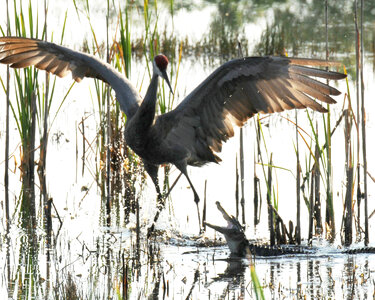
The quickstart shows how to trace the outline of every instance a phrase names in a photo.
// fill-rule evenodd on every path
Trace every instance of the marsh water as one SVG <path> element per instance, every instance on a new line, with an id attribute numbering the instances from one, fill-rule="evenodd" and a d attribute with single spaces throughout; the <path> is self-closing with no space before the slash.
<path id="1" fill-rule="evenodd" d="M 261 294 L 256 288 L 250 266 L 252 262 L 265 299 L 373 299 L 375 294 L 375 254 L 343 255 L 334 250 L 342 247 L 344 202 L 347 186 L 345 155 L 345 122 L 339 123 L 332 137 L 332 191 L 336 229 L 333 238 L 326 239 L 332 229 L 325 225 L 314 233 L 312 244 L 321 248 L 319 255 L 242 259 L 229 258 L 229 251 L 222 236 L 209 229 L 200 235 L 193 195 L 185 178 L 181 178 L 173 189 L 157 222 L 155 234 L 149 239 L 146 233 L 156 213 L 156 195 L 153 185 L 134 156 L 126 156 L 127 151 L 120 146 L 116 158 L 112 157 L 110 189 L 106 185 L 106 141 L 102 139 L 104 118 L 101 86 L 88 78 L 72 87 L 72 78 L 56 79 L 48 122 L 48 148 L 46 160 L 45 185 L 48 194 L 47 201 L 43 200 L 41 177 L 35 176 L 33 199 L 31 203 L 21 162 L 24 155 L 17 115 L 11 112 L 9 138 L 9 206 L 5 202 L 5 181 L 0 184 L 1 199 L 0 256 L 0 299 L 256 299 Z M 107 32 L 111 42 L 120 40 L 120 19 L 127 20 L 131 51 L 128 76 L 143 96 L 148 86 L 151 48 L 155 45 L 170 58 L 171 82 L 176 92 L 171 96 L 161 83 L 159 98 L 174 107 L 213 70 L 225 61 L 239 56 L 238 45 L 240 41 L 243 56 L 282 55 L 325 59 L 328 51 L 329 59 L 342 61 L 348 73 L 348 82 L 330 83 L 344 93 L 336 98 L 337 104 L 330 107 L 332 130 L 350 101 L 353 115 L 357 117 L 356 94 L 356 34 L 354 1 L 328 1 L 328 26 L 326 26 L 324 1 L 241 1 L 210 0 L 192 1 L 108 1 L 91 1 L 57 1 L 48 1 L 47 38 L 59 44 L 64 31 L 62 44 L 75 49 L 93 52 L 105 59 Z M 237 216 L 245 226 L 247 237 L 265 242 L 269 240 L 267 205 L 266 166 L 273 165 L 272 203 L 286 224 L 290 220 L 296 225 L 296 147 L 295 111 L 290 111 L 261 118 L 263 140 L 261 147 L 265 163 L 257 161 L 255 118 L 249 121 L 243 129 L 244 149 L 243 210 Z M 212 224 L 226 225 L 215 205 L 216 200 L 231 214 L 236 215 L 236 194 L 242 195 L 236 171 L 240 158 L 238 129 L 234 138 L 224 145 L 220 164 L 188 169 L 189 173 L 201 198 L 200 209 L 206 204 L 206 220 Z M 367 140 L 367 181 L 368 215 L 374 211 L 375 142 L 373 144 L 375 101 L 375 4 L 366 0 L 363 18 L 363 63 Z M 325 144 L 324 133 L 327 115 L 299 110 L 297 114 L 303 137 L 299 137 L 299 157 L 303 174 L 308 177 L 313 159 L 310 155 L 315 146 L 313 126 L 318 126 L 320 145 Z M 44 23 L 44 1 L 16 1 L 9 5 L 11 28 L 15 32 L 14 9 L 27 13 L 30 3 L 35 29 L 37 24 L 40 31 Z M 361 220 L 352 224 L 353 236 L 351 247 L 362 247 L 364 243 L 364 203 L 357 209 L 357 193 L 352 191 L 353 220 Z M 362 145 L 357 150 L 357 140 L 360 136 L 360 125 L 354 121 L 351 130 L 350 157 L 363 173 Z M 6 67 L 0 64 L 0 74 L 4 88 L 0 92 L 0 144 L 5 145 L 6 133 L 5 119 L 6 103 L 5 97 Z M 301 199 L 301 235 L 303 244 L 307 244 L 309 224 L 309 183 Z M 38 114 L 37 119 L 34 171 L 36 175 L 43 127 Z M 259 179 L 260 209 L 256 214 L 260 222 L 254 226 L 254 175 Z M 169 173 L 169 187 L 180 174 L 176 169 L 163 166 L 158 174 L 164 182 L 164 174 Z M 10 94 L 13 111 L 17 113 L 16 82 L 11 71 Z M 321 179 L 322 214 L 323 224 L 325 219 L 327 182 L 323 175 Z M 0 146 L 0 178 L 5 178 L 5 147 Z M 374 218 L 368 218 L 370 246 L 375 245 Z M 113 132 L 122 135 L 124 116 L 118 114 L 120 120 Z M 6 11 L 2 8 L 0 15 L 2 32 L 6 31 Z M 26 17 L 26 35 L 31 36 L 30 17 Z M 40 72 L 40 87 L 43 91 L 45 74 Z M 353 187 L 359 174 L 354 170 Z M 359 184 L 363 187 L 365 177 L 361 175 Z M 49 226 L 46 216 L 49 212 L 51 217 Z M 121 168 L 131 172 L 124 175 Z M 327 167 L 323 159 L 322 170 Z"/>

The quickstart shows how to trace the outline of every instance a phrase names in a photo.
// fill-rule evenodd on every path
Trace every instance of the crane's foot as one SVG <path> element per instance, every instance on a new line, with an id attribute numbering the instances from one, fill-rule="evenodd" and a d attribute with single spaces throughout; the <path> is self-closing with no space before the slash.
<path id="1" fill-rule="evenodd" d="M 152 225 L 147 229 L 147 238 L 150 238 L 155 229 L 155 225 L 159 217 L 161 211 L 164 209 L 165 205 L 165 200 L 166 200 L 160 192 L 160 191 L 156 194 L 158 194 L 157 199 L 157 210 L 154 217 Z"/>

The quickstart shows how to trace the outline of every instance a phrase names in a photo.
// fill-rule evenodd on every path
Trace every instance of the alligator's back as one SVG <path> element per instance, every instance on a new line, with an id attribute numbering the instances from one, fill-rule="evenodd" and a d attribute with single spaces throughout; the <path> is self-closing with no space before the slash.
<path id="1" fill-rule="evenodd" d="M 254 243 L 248 242 L 247 248 L 250 252 L 252 255 L 259 256 L 269 256 L 292 255 L 310 255 L 316 253 L 315 249 L 307 246 L 281 245 L 269 246 L 271 245 L 265 245 Z M 247 251 L 246 249 L 243 250 Z"/>

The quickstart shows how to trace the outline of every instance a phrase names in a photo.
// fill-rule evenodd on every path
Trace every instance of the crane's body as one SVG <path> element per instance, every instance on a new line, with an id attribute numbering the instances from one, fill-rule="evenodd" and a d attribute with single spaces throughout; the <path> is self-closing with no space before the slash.
<path id="1" fill-rule="evenodd" d="M 344 74 L 306 66 L 337 66 L 337 63 L 321 60 L 279 57 L 250 57 L 229 61 L 218 68 L 195 89 L 172 111 L 156 117 L 158 78 L 162 77 L 171 89 L 166 70 L 169 60 L 163 55 L 155 56 L 153 63 L 153 74 L 146 94 L 143 99 L 131 82 L 111 66 L 93 56 L 51 43 L 33 39 L 10 37 L 0 37 L 0 62 L 15 68 L 21 68 L 33 65 L 38 68 L 62 77 L 71 71 L 73 79 L 79 82 L 85 77 L 97 78 L 106 82 L 114 89 L 121 108 L 128 117 L 125 132 L 126 143 L 142 158 L 146 170 L 154 182 L 160 201 L 161 197 L 158 180 L 158 168 L 160 164 L 172 163 L 185 175 L 194 193 L 195 202 L 198 203 L 199 197 L 187 173 L 187 165 L 200 166 L 210 162 L 220 162 L 220 158 L 215 154 L 221 151 L 222 143 L 234 135 L 233 125 L 241 126 L 256 113 L 270 113 L 297 108 L 308 108 L 325 113 L 327 110 L 311 98 L 312 97 L 327 103 L 336 103 L 329 95 L 340 95 L 339 90 L 310 77 L 315 77 L 335 80 L 346 78 Z"/>

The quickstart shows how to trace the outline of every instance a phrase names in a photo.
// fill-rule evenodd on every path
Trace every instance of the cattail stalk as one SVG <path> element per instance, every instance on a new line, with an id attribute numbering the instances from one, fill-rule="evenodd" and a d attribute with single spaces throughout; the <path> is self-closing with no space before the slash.
<path id="1" fill-rule="evenodd" d="M 241 128 L 240 131 L 240 174 L 241 194 L 241 202 L 240 200 L 242 211 L 242 224 L 244 224 L 246 223 L 245 216 L 245 207 L 244 188 L 244 155 L 243 136 L 243 128 Z"/>
<path id="2" fill-rule="evenodd" d="M 206 222 L 207 206 L 207 180 L 205 180 L 204 191 L 204 198 L 203 209 L 202 216 L 203 232 L 207 231 L 206 230 Z"/>
<path id="3" fill-rule="evenodd" d="M 235 197 L 236 217 L 238 220 L 239 212 L 239 177 L 238 166 L 238 162 L 237 153 L 236 156 L 236 169 L 235 186 Z"/>
<path id="4" fill-rule="evenodd" d="M 310 192 L 309 205 L 309 221 L 308 238 L 308 242 L 310 246 L 312 244 L 313 230 L 313 224 L 314 206 L 314 189 L 315 191 L 314 185 L 315 179 L 314 181 L 315 175 L 315 168 L 313 168 L 311 174 Z"/>
<path id="5" fill-rule="evenodd" d="M 107 166 L 106 167 L 106 171 L 107 175 L 106 177 L 107 191 L 106 204 L 107 222 L 107 226 L 110 226 L 111 221 L 110 217 L 111 213 L 111 149 L 110 145 L 111 127 L 111 120 L 110 93 L 110 89 L 108 84 L 106 84 L 107 94 L 106 92 L 107 98 L 107 134 L 106 141 L 107 145 L 106 150 L 107 154 L 106 161 Z M 107 0 L 107 5 L 106 28 L 106 49 L 107 63 L 110 63 L 109 48 L 109 0 Z"/>
<path id="6" fill-rule="evenodd" d="M 345 153 L 346 177 L 347 175 L 346 184 L 345 204 L 344 209 L 344 242 L 345 246 L 349 246 L 352 242 L 352 196 L 353 168 L 351 156 L 351 123 L 349 119 L 350 115 L 350 110 L 345 110 L 345 132 L 344 130 L 345 137 Z"/>
<path id="7" fill-rule="evenodd" d="M 360 96 L 359 75 L 360 45 L 360 38 L 358 26 L 358 1 L 356 0 L 355 3 L 355 13 L 354 17 L 356 36 L 356 44 L 355 48 L 356 52 L 356 91 L 357 113 L 357 124 L 361 124 Z M 361 183 L 360 160 L 361 154 L 360 149 L 361 145 L 360 144 L 360 137 L 359 126 L 357 126 L 357 184 L 357 225 L 358 223 L 357 238 L 359 242 L 361 236 L 360 223 L 361 209 L 360 211 L 361 205 L 362 196 L 361 187 Z"/>
<path id="8" fill-rule="evenodd" d="M 363 165 L 363 169 L 364 191 L 365 213 L 365 245 L 368 245 L 369 241 L 368 210 L 367 187 L 367 165 L 366 142 L 366 129 L 365 125 L 366 125 L 365 115 L 364 94 L 364 88 L 363 65 L 364 50 L 363 39 L 363 25 L 364 11 L 363 13 L 364 7 L 364 0 L 361 0 L 361 13 L 360 36 L 360 67 L 361 89 L 361 108 L 362 139 L 362 143 Z"/>
<path id="9" fill-rule="evenodd" d="M 275 245 L 275 239 L 274 220 L 274 214 L 272 205 L 271 201 L 272 191 L 272 152 L 271 155 L 268 168 L 267 190 L 267 196 L 268 212 L 269 220 L 270 240 L 270 244 L 271 246 Z"/>
<path id="10" fill-rule="evenodd" d="M 329 103 L 327 106 L 328 111 L 327 116 L 326 130 L 325 130 L 327 145 L 327 167 L 326 174 L 327 178 L 326 205 L 326 223 L 329 229 L 329 232 L 327 232 L 327 238 L 331 240 L 335 238 L 335 225 L 334 214 L 333 201 L 332 178 L 332 172 L 331 139 L 331 128 L 330 123 L 331 117 Z M 325 22 L 326 44 L 326 60 L 328 60 L 329 53 L 328 50 L 328 0 L 325 0 Z"/>
<path id="11" fill-rule="evenodd" d="M 319 166 L 320 164 L 320 157 L 321 153 L 318 145 L 316 143 L 315 148 L 315 159 L 314 172 L 312 178 L 314 182 L 314 195 L 313 202 L 314 202 L 313 209 L 313 218 L 314 218 L 316 222 L 315 231 L 316 233 L 321 234 L 323 230 L 322 220 L 321 215 L 321 209 L 320 188 L 320 175 L 321 175 Z M 316 133 L 318 138 L 318 130 Z"/>
<path id="12" fill-rule="evenodd" d="M 300 164 L 299 156 L 298 127 L 298 115 L 296 110 L 295 109 L 296 129 L 296 154 L 297 158 L 296 175 L 296 187 L 297 207 L 297 214 L 296 219 L 297 217 L 296 234 L 296 241 L 298 245 L 301 243 L 301 237 L 300 216 L 300 175 L 301 171 Z"/>
<path id="13" fill-rule="evenodd" d="M 5 172 L 4 176 L 5 196 L 5 216 L 7 232 L 9 231 L 9 221 L 10 223 L 9 214 L 9 159 L 8 161 L 9 155 L 9 119 L 10 97 L 10 76 L 9 65 L 7 65 L 7 70 L 6 93 L 6 122 L 5 145 Z M 8 0 L 6 0 L 7 14 L 7 35 L 10 36 L 10 22 L 9 15 Z"/>

